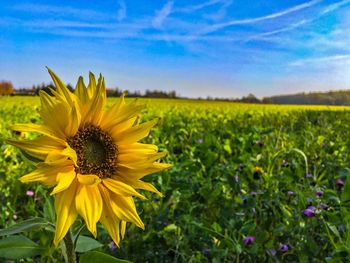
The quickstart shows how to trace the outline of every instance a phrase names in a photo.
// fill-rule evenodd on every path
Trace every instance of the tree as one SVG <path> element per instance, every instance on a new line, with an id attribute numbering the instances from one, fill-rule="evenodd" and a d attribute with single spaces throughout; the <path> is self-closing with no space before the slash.
<path id="1" fill-rule="evenodd" d="M 14 93 L 14 89 L 12 83 L 7 81 L 1 81 L 0 84 L 0 96 L 3 95 L 12 95 Z"/>

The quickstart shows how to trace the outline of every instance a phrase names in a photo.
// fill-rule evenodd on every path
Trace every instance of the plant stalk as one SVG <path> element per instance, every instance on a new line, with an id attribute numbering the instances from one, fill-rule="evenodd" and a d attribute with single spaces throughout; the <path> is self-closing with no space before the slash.
<path id="1" fill-rule="evenodd" d="M 64 240 L 65 245 L 66 249 L 67 261 L 69 263 L 76 263 L 76 257 L 74 245 L 72 238 L 72 235 L 70 230 L 69 230 L 63 240 Z"/>

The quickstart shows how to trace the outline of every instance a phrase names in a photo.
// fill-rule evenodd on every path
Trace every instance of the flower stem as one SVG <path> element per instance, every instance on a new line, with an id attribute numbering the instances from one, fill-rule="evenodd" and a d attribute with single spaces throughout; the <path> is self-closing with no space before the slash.
<path id="1" fill-rule="evenodd" d="M 76 256 L 73 242 L 72 238 L 71 231 L 69 230 L 63 240 L 65 240 L 64 241 L 66 248 L 67 262 L 70 263 L 76 263 Z"/>

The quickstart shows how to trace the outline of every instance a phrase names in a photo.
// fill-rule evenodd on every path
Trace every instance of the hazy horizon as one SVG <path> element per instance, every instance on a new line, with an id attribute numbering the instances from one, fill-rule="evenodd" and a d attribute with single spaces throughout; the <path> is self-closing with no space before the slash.
<path id="1" fill-rule="evenodd" d="M 151 2 L 147 1 L 105 1 L 101 3 L 90 1 L 41 1 L 15 1 L 1 3 L 0 10 L 3 15 L 0 19 L 0 80 L 12 81 L 16 88 L 26 87 L 51 82 L 45 66 L 52 68 L 64 82 L 74 85 L 81 74 L 86 80 L 89 72 L 105 75 L 107 87 L 141 91 L 158 89 L 167 91 L 174 90 L 183 97 L 220 97 L 235 98 L 245 96 L 251 93 L 259 97 L 296 93 L 350 89 L 350 29 L 350 0 L 330 1 L 315 0 L 309 1 L 260 1 L 248 2 L 241 0 L 175 1 Z"/>

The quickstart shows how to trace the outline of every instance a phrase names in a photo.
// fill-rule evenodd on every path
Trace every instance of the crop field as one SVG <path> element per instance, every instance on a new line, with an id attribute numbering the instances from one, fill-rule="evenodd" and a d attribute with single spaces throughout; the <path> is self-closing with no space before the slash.
<path id="1" fill-rule="evenodd" d="M 88 231 L 84 230 L 76 248 L 79 253 L 92 248 L 134 262 L 350 262 L 350 182 L 347 178 L 350 172 L 350 107 L 258 105 L 196 100 L 138 99 L 139 103 L 148 105 L 141 115 L 141 122 L 156 117 L 161 117 L 160 122 L 143 142 L 157 144 L 160 150 L 169 152 L 163 162 L 172 163 L 173 167 L 163 172 L 145 177 L 146 181 L 152 182 L 164 195 L 163 199 L 146 192 L 147 200 L 136 200 L 137 209 L 145 225 L 145 231 L 129 224 L 124 238 L 117 249 L 103 227 L 98 227 L 98 241 L 93 242 Z M 39 97 L 0 97 L 0 203 L 0 229 L 33 217 L 43 217 L 54 224 L 55 220 L 52 197 L 49 190 L 38 184 L 21 184 L 17 178 L 35 169 L 20 151 L 4 142 L 7 138 L 24 139 L 34 138 L 35 134 L 12 132 L 10 126 L 16 123 L 37 123 L 41 122 L 38 112 L 40 106 Z M 62 256 L 57 252 L 52 252 L 52 229 L 21 233 L 50 252 L 57 262 L 63 262 Z M 23 262 L 46 262 L 45 255 L 27 260 Z M 116 99 L 110 98 L 108 103 L 109 107 Z"/>

